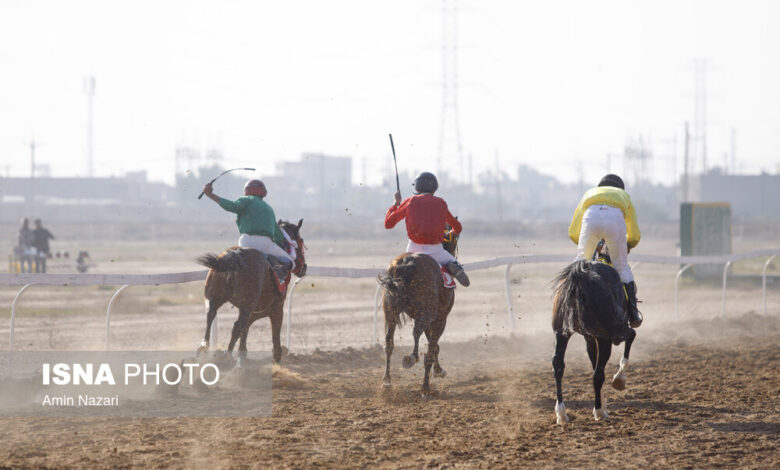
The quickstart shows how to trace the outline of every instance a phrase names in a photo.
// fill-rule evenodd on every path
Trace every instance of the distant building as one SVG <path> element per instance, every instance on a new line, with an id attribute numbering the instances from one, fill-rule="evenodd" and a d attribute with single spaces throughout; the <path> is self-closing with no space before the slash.
<path id="1" fill-rule="evenodd" d="M 716 170 L 703 175 L 696 175 L 691 178 L 691 200 L 698 202 L 730 202 L 733 216 L 737 218 L 749 218 L 768 217 L 774 219 L 780 219 L 780 180 L 780 174 L 772 174 L 764 173 L 756 175 L 725 175 Z"/>
<path id="2" fill-rule="evenodd" d="M 336 157 L 318 153 L 304 153 L 299 161 L 290 161 L 280 162 L 277 167 L 280 176 L 291 181 L 295 181 L 298 186 L 310 193 L 315 192 L 320 194 L 330 189 L 344 189 L 351 186 L 352 176 L 352 159 L 348 157 Z"/>
<path id="3" fill-rule="evenodd" d="M 2 220 L 15 220 L 22 216 L 42 217 L 55 220 L 100 220 L 149 219 L 165 216 L 165 212 L 170 211 L 174 203 L 175 189 L 169 185 L 147 181 L 145 172 L 134 172 L 122 177 L 81 178 L 77 177 L 64 178 L 46 177 L 27 178 L 21 177 L 12 177 L 0 178 L 0 201 L 3 207 Z"/>

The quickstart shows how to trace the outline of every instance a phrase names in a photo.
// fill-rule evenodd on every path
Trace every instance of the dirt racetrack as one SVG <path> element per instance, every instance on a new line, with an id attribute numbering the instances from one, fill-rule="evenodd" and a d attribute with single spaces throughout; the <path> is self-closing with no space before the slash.
<path id="1" fill-rule="evenodd" d="M 554 382 L 550 364 L 552 341 L 551 335 L 483 338 L 455 344 L 443 341 L 441 357 L 449 376 L 433 380 L 434 397 L 426 401 L 419 397 L 422 363 L 410 371 L 400 368 L 400 358 L 409 351 L 407 345 L 395 348 L 392 389 L 380 387 L 384 353 L 380 347 L 285 356 L 284 367 L 275 370 L 273 416 L 260 418 L 124 419 L 87 418 L 71 419 L 18 418 L 2 419 L 0 467 L 163 468 L 489 468 L 558 467 L 777 468 L 780 458 L 780 320 L 749 313 L 738 317 L 676 324 L 666 335 L 638 330 L 625 392 L 618 392 L 605 385 L 604 394 L 610 414 L 606 422 L 592 420 L 592 393 L 583 339 L 574 338 L 568 348 L 564 392 L 572 422 L 563 427 L 554 424 Z M 622 346 L 614 349 L 608 372 L 613 375 Z"/>

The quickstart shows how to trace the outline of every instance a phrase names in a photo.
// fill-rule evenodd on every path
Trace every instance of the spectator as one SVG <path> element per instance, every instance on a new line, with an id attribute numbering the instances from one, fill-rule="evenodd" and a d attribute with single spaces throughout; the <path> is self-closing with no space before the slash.
<path id="1" fill-rule="evenodd" d="M 36 252 L 36 273 L 46 273 L 46 259 L 50 256 L 49 239 L 54 239 L 55 237 L 46 229 L 42 227 L 41 219 L 35 219 L 35 229 L 32 231 L 33 235 L 33 246 Z"/>
<path id="2" fill-rule="evenodd" d="M 21 221 L 21 226 L 19 230 L 18 237 L 17 255 L 20 260 L 21 273 L 31 273 L 32 269 L 33 255 L 34 251 L 33 246 L 33 234 L 29 227 L 29 222 L 28 218 L 23 218 Z M 25 270 L 25 265 L 27 266 Z"/>

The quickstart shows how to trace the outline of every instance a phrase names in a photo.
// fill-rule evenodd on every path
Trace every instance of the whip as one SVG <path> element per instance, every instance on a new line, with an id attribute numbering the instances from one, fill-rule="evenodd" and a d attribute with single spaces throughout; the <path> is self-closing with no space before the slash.
<path id="1" fill-rule="evenodd" d="M 222 172 L 216 177 L 209 182 L 209 184 L 213 184 L 219 178 L 227 173 L 234 171 L 240 170 L 255 171 L 255 168 L 234 168 Z M 198 200 L 202 198 L 204 194 L 202 191 L 198 197 Z"/>
<path id="2" fill-rule="evenodd" d="M 392 135 L 390 132 L 389 137 L 394 160 L 395 168 L 396 181 L 397 185 L 397 190 L 400 195 L 400 188 L 398 172 L 397 166 L 396 153 L 394 148 L 394 144 Z"/>

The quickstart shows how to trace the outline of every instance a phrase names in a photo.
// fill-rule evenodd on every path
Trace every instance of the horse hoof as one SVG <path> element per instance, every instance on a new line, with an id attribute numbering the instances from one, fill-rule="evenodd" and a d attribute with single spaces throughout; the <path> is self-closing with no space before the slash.
<path id="1" fill-rule="evenodd" d="M 209 346 L 208 341 L 207 343 L 204 339 L 199 345 L 196 351 L 196 356 L 197 356 L 203 353 L 208 352 Z"/>
<path id="2" fill-rule="evenodd" d="M 403 368 L 408 369 L 415 365 L 419 360 L 418 356 L 414 355 L 409 355 L 411 356 L 405 356 L 402 361 Z"/>
<path id="3" fill-rule="evenodd" d="M 566 413 L 566 406 L 562 403 L 558 403 L 555 408 L 556 420 L 556 425 L 564 425 L 569 422 L 569 418 Z"/>
<path id="4" fill-rule="evenodd" d="M 600 408 L 598 409 L 594 408 L 593 410 L 593 414 L 596 421 L 599 421 L 607 418 L 608 414 L 607 410 L 604 408 Z"/>
<path id="5" fill-rule="evenodd" d="M 613 378 L 611 384 L 613 388 L 619 391 L 623 391 L 625 388 L 626 381 L 625 376 L 621 376 L 617 373 Z"/>
<path id="6" fill-rule="evenodd" d="M 434 370 L 433 375 L 435 376 L 433 377 L 443 378 L 447 376 L 447 373 L 445 369 L 441 368 L 438 370 Z"/>
<path id="7" fill-rule="evenodd" d="M 390 389 L 392 386 L 390 382 L 391 381 L 384 381 L 382 385 L 383 388 L 386 389 Z"/>

